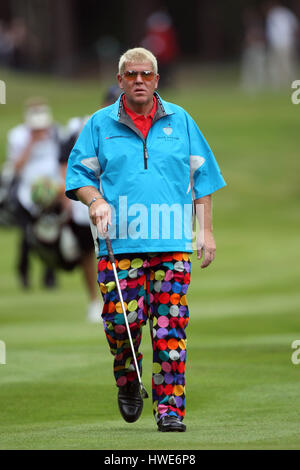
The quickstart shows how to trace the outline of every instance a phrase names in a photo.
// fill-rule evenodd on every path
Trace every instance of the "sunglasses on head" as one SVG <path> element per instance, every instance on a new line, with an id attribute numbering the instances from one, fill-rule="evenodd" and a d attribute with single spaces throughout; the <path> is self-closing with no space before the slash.
<path id="1" fill-rule="evenodd" d="M 126 79 L 129 80 L 133 81 L 136 80 L 137 77 L 140 73 L 141 79 L 147 81 L 151 81 L 154 77 L 154 72 L 152 71 L 147 70 L 141 71 L 130 70 L 123 73 L 123 74 Z"/>

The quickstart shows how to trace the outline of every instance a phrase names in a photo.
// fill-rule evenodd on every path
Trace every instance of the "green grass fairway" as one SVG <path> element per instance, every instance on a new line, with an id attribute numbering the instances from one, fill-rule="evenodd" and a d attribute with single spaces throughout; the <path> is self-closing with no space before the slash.
<path id="1" fill-rule="evenodd" d="M 151 408 L 151 400 L 146 400 L 142 416 L 136 424 L 126 424 L 119 415 L 112 372 L 112 360 L 101 327 L 85 323 L 85 311 L 87 299 L 80 271 L 59 274 L 59 288 L 52 292 L 45 291 L 40 285 L 40 262 L 33 260 L 33 289 L 26 293 L 19 289 L 14 270 L 18 233 L 12 229 L 0 229 L 1 262 L 0 267 L 0 340 L 5 341 L 7 350 L 7 364 L 0 367 L 0 449 L 300 449 L 300 366 L 292 363 L 292 342 L 300 337 L 300 294 L 299 290 L 300 268 L 299 240 L 300 106 L 292 105 L 289 89 L 279 94 L 267 92 L 258 96 L 244 96 L 229 75 L 222 83 L 222 69 L 215 73 L 193 81 L 188 89 L 177 86 L 163 95 L 185 107 L 197 121 L 218 159 L 228 186 L 214 196 L 214 226 L 217 245 L 217 259 L 207 270 L 201 270 L 194 254 L 192 268 L 192 283 L 189 291 L 190 321 L 187 332 L 188 340 L 186 433 L 161 435 L 156 429 Z M 21 120 L 22 101 L 32 94 L 48 96 L 57 120 L 65 123 L 69 117 L 90 113 L 98 108 L 103 88 L 95 81 L 73 83 L 48 77 L 16 76 L 0 70 L 0 79 L 5 80 L 7 88 L 7 105 L 0 105 L 0 150 L 3 161 L 5 150 L 5 141 L 7 130 Z M 144 363 L 143 381 L 147 391 L 151 391 L 151 349 L 148 328 L 144 329 L 143 343 Z"/>

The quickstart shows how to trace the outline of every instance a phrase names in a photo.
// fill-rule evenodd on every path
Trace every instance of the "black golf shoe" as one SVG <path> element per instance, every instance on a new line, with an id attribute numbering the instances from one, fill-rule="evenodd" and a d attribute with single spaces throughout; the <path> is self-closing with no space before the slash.
<path id="1" fill-rule="evenodd" d="M 142 412 L 143 406 L 143 400 L 140 393 L 139 384 L 137 383 L 130 383 L 128 382 L 125 386 L 119 387 L 118 394 L 118 403 L 121 414 L 125 421 L 131 423 L 137 421 L 140 416 Z"/>
<path id="2" fill-rule="evenodd" d="M 186 431 L 186 427 L 178 417 L 172 416 L 163 416 L 158 422 L 158 431 L 165 432 L 184 432 Z"/>

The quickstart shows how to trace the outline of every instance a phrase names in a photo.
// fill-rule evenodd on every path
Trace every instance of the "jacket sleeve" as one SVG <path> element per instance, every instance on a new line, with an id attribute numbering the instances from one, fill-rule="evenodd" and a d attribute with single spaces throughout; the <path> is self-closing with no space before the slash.
<path id="1" fill-rule="evenodd" d="M 193 199 L 197 199 L 209 195 L 227 185 L 226 184 L 215 158 L 209 146 L 194 120 L 188 115 L 188 129 L 190 144 L 190 181 Z"/>
<path id="2" fill-rule="evenodd" d="M 66 179 L 66 186 L 65 190 L 66 196 L 74 200 L 78 200 L 73 190 L 86 186 L 93 186 L 99 190 L 101 169 L 97 154 L 97 145 L 95 145 L 96 137 L 94 127 L 93 116 L 86 124 L 82 130 L 70 154 L 68 161 Z"/>

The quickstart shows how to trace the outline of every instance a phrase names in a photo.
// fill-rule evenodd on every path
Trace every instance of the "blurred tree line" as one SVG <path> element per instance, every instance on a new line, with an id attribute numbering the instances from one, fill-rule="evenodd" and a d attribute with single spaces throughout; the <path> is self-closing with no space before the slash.
<path id="1" fill-rule="evenodd" d="M 220 61 L 236 59 L 240 55 L 243 38 L 243 11 L 248 6 L 255 6 L 259 9 L 263 7 L 264 0 L 190 0 L 186 3 L 172 0 L 148 0 L 144 2 L 133 0 L 126 2 L 122 0 L 107 2 L 96 0 L 7 0 L 0 2 L 0 24 L 4 27 L 14 24 L 21 54 L 17 52 L 14 59 L 17 67 L 51 71 L 56 73 L 67 74 L 90 69 L 97 64 L 112 61 L 128 48 L 139 45 L 144 34 L 146 21 L 150 14 L 157 10 L 165 9 L 172 18 L 180 47 L 180 58 L 210 61 Z M 292 8 L 300 16 L 300 0 L 285 0 L 284 4 Z"/>

